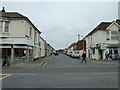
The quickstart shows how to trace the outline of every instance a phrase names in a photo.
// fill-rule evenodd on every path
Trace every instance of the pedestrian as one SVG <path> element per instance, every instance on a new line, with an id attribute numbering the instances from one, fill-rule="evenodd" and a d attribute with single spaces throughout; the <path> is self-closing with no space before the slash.
<path id="1" fill-rule="evenodd" d="M 105 53 L 105 60 L 109 61 L 108 60 L 109 56 L 110 55 L 108 51 Z"/>
<path id="2" fill-rule="evenodd" d="M 82 56 L 82 60 L 81 62 L 82 64 L 84 60 L 86 64 L 87 63 L 86 58 L 86 53 L 83 52 Z"/>
<path id="3" fill-rule="evenodd" d="M 10 65 L 9 61 L 6 55 L 3 57 L 3 62 L 2 66 L 5 66 L 7 63 L 7 66 L 11 66 Z"/>
<path id="4" fill-rule="evenodd" d="M 112 60 L 115 60 L 116 58 L 115 54 L 113 52 L 112 56 Z"/>

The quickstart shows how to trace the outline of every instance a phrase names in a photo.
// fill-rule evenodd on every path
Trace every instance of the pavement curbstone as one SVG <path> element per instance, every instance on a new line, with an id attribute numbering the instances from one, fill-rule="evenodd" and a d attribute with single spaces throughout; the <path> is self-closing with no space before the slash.
<path id="1" fill-rule="evenodd" d="M 8 67 L 7 66 L 5 67 L 1 67 L 4 68 L 30 68 L 39 66 L 43 63 L 47 62 L 49 59 L 50 58 L 53 56 L 49 56 L 39 59 L 36 60 L 31 62 L 23 63 L 14 64 Z"/>

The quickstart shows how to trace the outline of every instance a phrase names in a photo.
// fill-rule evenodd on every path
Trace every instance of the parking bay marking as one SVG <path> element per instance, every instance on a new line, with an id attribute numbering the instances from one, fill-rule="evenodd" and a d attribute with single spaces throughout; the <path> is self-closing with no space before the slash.
<path id="1" fill-rule="evenodd" d="M 7 78 L 13 75 L 14 74 L 0 74 L 0 76 L 3 76 L 1 77 L 0 78 L 0 80 Z"/>
<path id="2" fill-rule="evenodd" d="M 39 64 L 42 66 L 45 66 L 48 62 L 49 60 L 50 59 L 46 60 Z"/>

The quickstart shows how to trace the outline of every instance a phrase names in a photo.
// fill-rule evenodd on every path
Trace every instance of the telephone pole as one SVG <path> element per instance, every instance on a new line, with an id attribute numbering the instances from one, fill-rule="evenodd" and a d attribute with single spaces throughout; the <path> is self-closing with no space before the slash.
<path id="1" fill-rule="evenodd" d="M 80 35 L 78 33 L 78 42 L 80 39 Z"/>

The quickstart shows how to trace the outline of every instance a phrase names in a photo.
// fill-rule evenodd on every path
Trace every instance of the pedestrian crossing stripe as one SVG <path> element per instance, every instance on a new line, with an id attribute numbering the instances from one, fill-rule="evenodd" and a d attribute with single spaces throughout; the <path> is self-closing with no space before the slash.
<path id="1" fill-rule="evenodd" d="M 0 78 L 0 80 L 7 78 L 13 75 L 14 74 L 0 74 L 0 76 L 3 76 L 1 77 Z"/>

